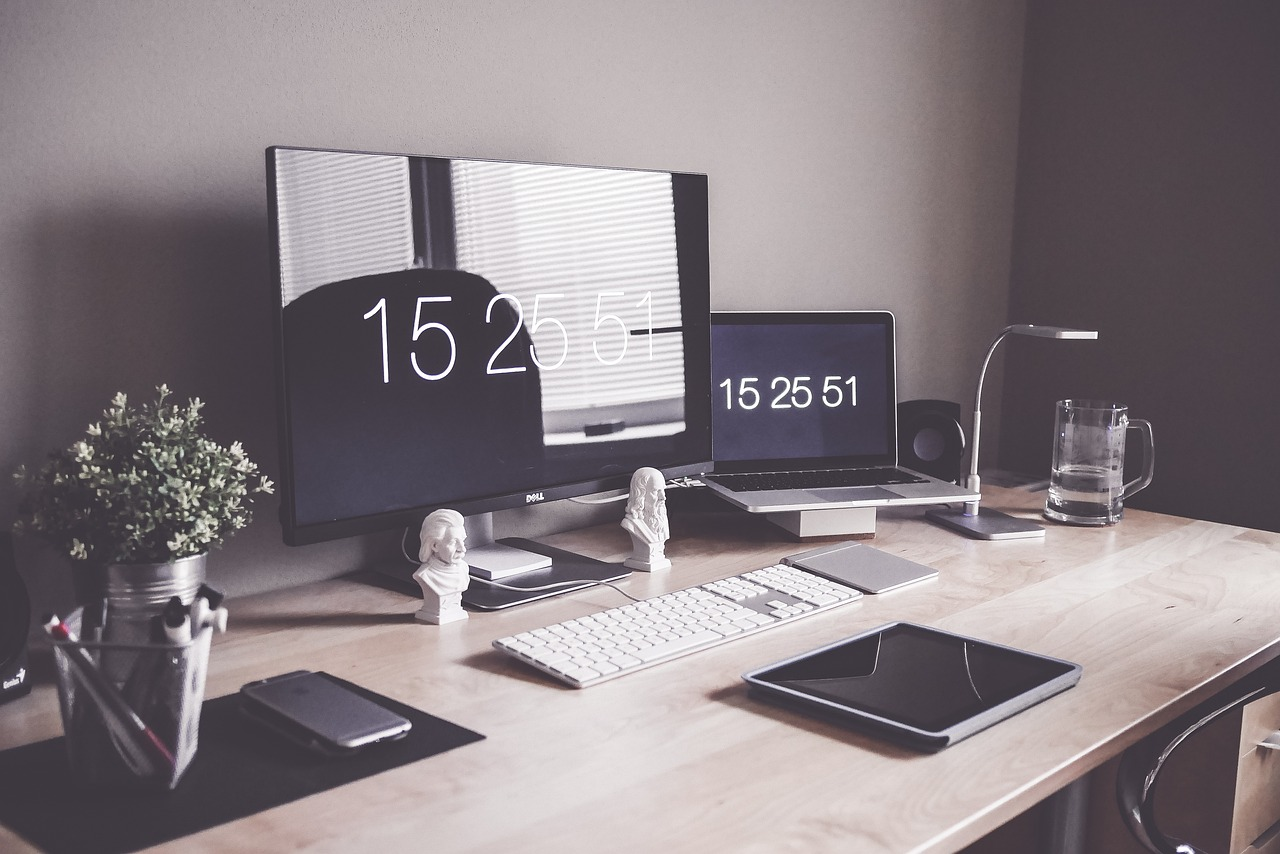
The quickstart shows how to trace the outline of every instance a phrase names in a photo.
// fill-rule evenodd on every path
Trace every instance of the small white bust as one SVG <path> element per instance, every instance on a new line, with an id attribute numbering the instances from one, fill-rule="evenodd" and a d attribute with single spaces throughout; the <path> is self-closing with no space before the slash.
<path id="1" fill-rule="evenodd" d="M 668 521 L 665 506 L 665 477 L 658 469 L 645 467 L 637 470 L 631 479 L 629 496 L 621 526 L 630 534 L 633 545 L 633 555 L 623 562 L 626 567 L 641 571 L 650 572 L 668 569 L 672 564 L 665 556 L 665 543 L 669 536 Z"/>
<path id="2" fill-rule="evenodd" d="M 413 576 L 422 590 L 424 603 L 415 616 L 419 621 L 437 625 L 467 619 L 469 614 L 462 608 L 462 595 L 469 585 L 469 567 L 463 559 L 466 553 L 466 534 L 463 517 L 456 510 L 440 509 L 428 515 L 421 526 L 419 559 L 422 563 Z"/>

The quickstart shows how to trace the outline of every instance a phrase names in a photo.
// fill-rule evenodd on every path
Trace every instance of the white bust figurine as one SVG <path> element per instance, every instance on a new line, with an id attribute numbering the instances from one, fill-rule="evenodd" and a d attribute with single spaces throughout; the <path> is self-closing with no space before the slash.
<path id="1" fill-rule="evenodd" d="M 667 569 L 672 564 L 664 555 L 665 543 L 669 536 L 669 530 L 665 504 L 665 476 L 657 469 L 645 467 L 637 470 L 631 479 L 629 496 L 621 526 L 630 534 L 633 545 L 633 555 L 623 562 L 625 566 L 636 570 L 649 572 Z"/>
<path id="2" fill-rule="evenodd" d="M 413 576 L 421 588 L 423 596 L 423 605 L 415 615 L 417 620 L 436 625 L 467 619 L 468 615 L 462 606 L 462 595 L 469 583 L 469 566 L 464 562 L 466 535 L 463 518 L 456 510 L 440 509 L 428 515 L 421 526 L 419 559 L 422 563 Z"/>

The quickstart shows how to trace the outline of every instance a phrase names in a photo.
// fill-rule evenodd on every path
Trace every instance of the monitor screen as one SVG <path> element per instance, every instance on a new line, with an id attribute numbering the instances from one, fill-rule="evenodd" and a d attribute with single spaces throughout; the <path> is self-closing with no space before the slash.
<path id="1" fill-rule="evenodd" d="M 466 515 L 624 487 L 636 467 L 652 466 L 671 476 L 706 471 L 710 456 L 707 179 L 699 174 L 275 147 L 267 149 L 267 180 L 278 328 L 283 525 L 286 542 L 298 544 L 412 524 L 435 508 L 450 507 Z"/>

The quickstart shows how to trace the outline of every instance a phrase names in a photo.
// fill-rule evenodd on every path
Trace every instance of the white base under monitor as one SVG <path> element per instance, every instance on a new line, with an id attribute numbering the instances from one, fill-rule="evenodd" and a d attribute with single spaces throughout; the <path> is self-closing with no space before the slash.
<path id="1" fill-rule="evenodd" d="M 870 507 L 775 512 L 764 514 L 769 521 L 800 538 L 827 536 L 871 536 L 875 534 L 876 508 Z"/>
<path id="2" fill-rule="evenodd" d="M 549 557 L 498 543 L 489 543 L 468 549 L 465 558 L 472 575 L 492 580 L 500 580 L 535 570 L 551 566 L 553 560 Z"/>

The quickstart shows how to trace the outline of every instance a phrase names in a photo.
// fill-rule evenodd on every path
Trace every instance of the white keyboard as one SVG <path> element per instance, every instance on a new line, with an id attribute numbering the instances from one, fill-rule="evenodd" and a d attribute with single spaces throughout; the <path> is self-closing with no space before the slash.
<path id="1" fill-rule="evenodd" d="M 585 687 L 646 667 L 833 608 L 860 599 L 863 593 L 791 566 L 776 565 L 662 595 L 493 641 L 493 647 L 574 687 Z"/>

